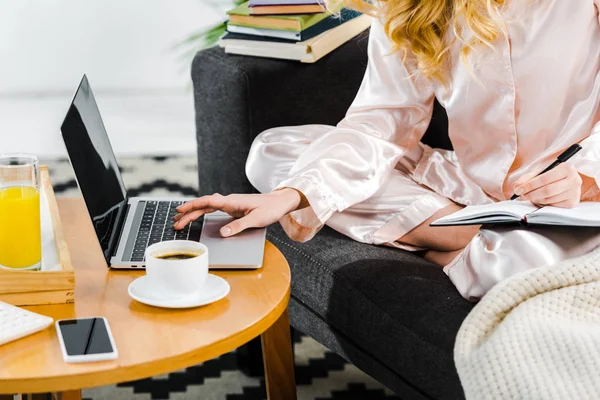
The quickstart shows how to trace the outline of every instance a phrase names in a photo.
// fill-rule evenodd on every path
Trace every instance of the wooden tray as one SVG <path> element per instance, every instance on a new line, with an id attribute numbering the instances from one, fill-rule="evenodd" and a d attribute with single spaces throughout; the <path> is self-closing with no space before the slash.
<path id="1" fill-rule="evenodd" d="M 45 195 L 48 203 L 57 251 L 62 269 L 54 271 L 12 271 L 0 269 L 0 300 L 15 305 L 39 305 L 69 303 L 74 303 L 74 293 L 75 279 L 74 272 L 61 223 L 56 199 L 49 176 L 48 168 L 40 165 L 40 175 L 41 189 Z"/>

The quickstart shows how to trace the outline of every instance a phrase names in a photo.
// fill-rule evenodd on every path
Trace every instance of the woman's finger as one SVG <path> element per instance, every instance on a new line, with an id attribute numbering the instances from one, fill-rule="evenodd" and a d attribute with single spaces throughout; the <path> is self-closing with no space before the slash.
<path id="1" fill-rule="evenodd" d="M 206 208 L 202 210 L 191 210 L 190 212 L 186 213 L 180 213 L 176 215 L 173 217 L 173 221 L 177 222 L 178 221 L 184 216 L 191 212 L 199 211 L 203 211 L 205 213 L 211 213 L 217 210 L 214 209 Z"/>
<path id="2" fill-rule="evenodd" d="M 553 205 L 576 198 L 576 195 L 571 191 L 566 191 L 550 197 L 544 198 L 540 198 L 533 201 L 531 202 L 534 202 L 540 205 Z"/>
<path id="3" fill-rule="evenodd" d="M 561 164 L 560 166 L 549 171 L 541 175 L 532 178 L 526 182 L 516 187 L 514 191 L 517 196 L 525 195 L 539 188 L 550 184 L 554 182 L 559 181 L 568 177 L 569 175 L 569 169 L 561 166 L 568 164 Z"/>
<path id="4" fill-rule="evenodd" d="M 192 210 L 197 209 L 213 208 L 214 209 L 221 209 L 225 206 L 226 202 L 225 197 L 217 193 L 207 196 L 203 196 L 199 198 L 189 201 L 183 204 L 176 208 L 177 212 L 184 214 Z"/>
<path id="5" fill-rule="evenodd" d="M 573 190 L 573 185 L 569 179 L 562 179 L 534 190 L 520 197 L 529 200 L 535 203 L 561 194 Z"/>
<path id="6" fill-rule="evenodd" d="M 241 218 L 237 219 L 222 227 L 220 230 L 221 235 L 224 237 L 232 236 L 246 229 L 256 227 L 261 227 L 265 226 L 262 223 L 258 212 L 250 212 L 245 216 Z"/>
<path id="7" fill-rule="evenodd" d="M 519 186 L 531 179 L 537 175 L 534 173 L 527 173 L 522 176 L 513 183 L 513 190 L 518 186 Z"/>
<path id="8" fill-rule="evenodd" d="M 569 177 L 575 173 L 574 167 L 567 163 L 564 163 L 551 170 L 540 175 L 534 177 L 525 182 L 518 186 L 515 190 L 515 194 L 526 194 L 541 187 L 548 185 L 552 183 Z"/>
<path id="9" fill-rule="evenodd" d="M 191 222 L 199 218 L 206 213 L 210 213 L 216 211 L 213 209 L 204 209 L 202 210 L 198 210 L 192 211 L 182 215 L 180 219 L 174 223 L 174 229 L 181 229 Z"/>

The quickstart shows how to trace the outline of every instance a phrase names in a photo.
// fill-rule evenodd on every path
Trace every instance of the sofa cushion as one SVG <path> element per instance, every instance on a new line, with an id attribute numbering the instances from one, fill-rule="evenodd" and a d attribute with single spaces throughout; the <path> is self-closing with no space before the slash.
<path id="1" fill-rule="evenodd" d="M 299 243 L 289 240 L 279 225 L 269 227 L 268 239 L 282 251 L 289 263 L 292 273 L 292 297 L 317 314 L 339 333 L 402 377 L 434 399 L 457 398 L 456 393 L 462 393 L 453 360 L 453 344 L 461 323 L 473 306 L 460 296 L 441 268 L 415 255 L 394 248 L 375 246 L 356 242 L 326 227 L 307 243 Z M 310 327 L 295 327 L 311 335 Z"/>

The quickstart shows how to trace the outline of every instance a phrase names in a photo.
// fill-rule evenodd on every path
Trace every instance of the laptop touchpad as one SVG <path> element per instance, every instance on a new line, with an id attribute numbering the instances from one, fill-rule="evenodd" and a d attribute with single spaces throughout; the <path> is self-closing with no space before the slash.
<path id="1" fill-rule="evenodd" d="M 208 247 L 209 253 L 209 262 L 210 268 L 219 269 L 236 269 L 259 268 L 262 266 L 266 233 L 266 228 L 258 228 L 248 229 L 236 235 L 226 238 L 222 237 L 219 229 L 235 219 L 225 213 L 215 212 L 204 216 L 204 220 L 200 242 Z"/>

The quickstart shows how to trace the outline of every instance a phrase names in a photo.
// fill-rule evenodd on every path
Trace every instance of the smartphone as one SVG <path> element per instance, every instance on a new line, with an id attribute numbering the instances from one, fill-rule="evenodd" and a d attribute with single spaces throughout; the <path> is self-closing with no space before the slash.
<path id="1" fill-rule="evenodd" d="M 90 317 L 90 318 L 59 320 L 55 323 L 64 360 L 69 363 L 90 362 L 110 360 L 115 360 L 118 356 L 118 352 L 106 318 L 102 317 Z"/>

